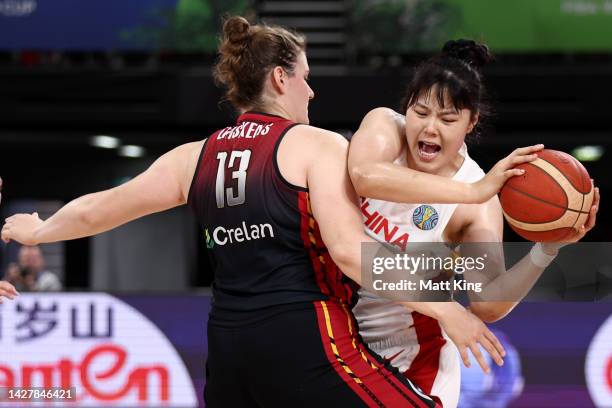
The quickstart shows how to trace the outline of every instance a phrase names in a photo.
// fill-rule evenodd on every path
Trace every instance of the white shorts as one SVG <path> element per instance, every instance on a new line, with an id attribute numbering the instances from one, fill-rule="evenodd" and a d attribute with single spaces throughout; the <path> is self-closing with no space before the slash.
<path id="1" fill-rule="evenodd" d="M 444 408 L 456 408 L 459 400 L 461 373 L 459 354 L 457 348 L 443 331 L 444 340 L 432 341 L 419 344 L 416 331 L 402 333 L 384 340 L 368 344 L 371 349 L 387 360 L 402 373 L 414 383 L 420 387 L 425 394 L 439 398 Z"/>

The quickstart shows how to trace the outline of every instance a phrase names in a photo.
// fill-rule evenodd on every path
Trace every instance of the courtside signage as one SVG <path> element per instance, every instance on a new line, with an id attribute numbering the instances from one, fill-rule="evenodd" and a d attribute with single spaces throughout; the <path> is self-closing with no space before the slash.
<path id="1" fill-rule="evenodd" d="M 592 400 L 597 407 L 612 407 L 612 341 L 612 314 L 601 326 L 593 338 L 589 347 L 586 358 L 585 371 L 587 386 Z"/>
<path id="2" fill-rule="evenodd" d="M 106 294 L 92 293 L 88 294 L 23 294 L 16 299 L 0 305 L 0 389 L 8 390 L 12 388 L 74 389 L 76 401 L 69 406 L 98 406 L 149 407 L 169 406 L 176 407 L 196 407 L 198 403 L 194 387 L 184 363 L 173 346 L 164 334 L 140 312 L 115 297 Z M 0 397 L 0 406 L 17 406 L 4 395 Z M 35 405 L 33 401 L 20 401 L 19 406 Z M 59 401 L 54 406 L 66 404 Z"/>

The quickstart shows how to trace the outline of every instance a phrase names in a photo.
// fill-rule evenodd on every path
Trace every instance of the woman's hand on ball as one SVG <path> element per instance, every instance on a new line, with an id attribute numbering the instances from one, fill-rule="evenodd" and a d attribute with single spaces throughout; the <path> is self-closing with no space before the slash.
<path id="1" fill-rule="evenodd" d="M 575 229 L 575 233 L 570 237 L 561 242 L 554 242 L 542 243 L 542 247 L 545 252 L 555 252 L 564 246 L 580 241 L 596 224 L 596 218 L 600 202 L 600 195 L 599 188 L 594 187 L 594 196 L 592 205 L 587 219 L 585 224 Z"/>
<path id="2" fill-rule="evenodd" d="M 512 177 L 524 174 L 524 170 L 515 168 L 517 166 L 521 164 L 531 162 L 537 159 L 537 152 L 545 148 L 543 144 L 534 145 L 515 149 L 511 154 L 496 163 L 494 167 L 486 174 L 484 178 L 472 184 L 475 191 L 474 198 L 474 203 L 482 203 L 487 201 L 497 194 L 508 179 Z"/>

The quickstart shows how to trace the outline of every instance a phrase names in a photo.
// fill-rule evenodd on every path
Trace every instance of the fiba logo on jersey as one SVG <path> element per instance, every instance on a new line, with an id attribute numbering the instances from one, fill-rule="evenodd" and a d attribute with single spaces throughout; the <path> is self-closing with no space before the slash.
<path id="1" fill-rule="evenodd" d="M 424 230 L 430 230 L 436 227 L 439 217 L 437 212 L 432 206 L 426 205 L 421 205 L 414 210 L 412 218 L 414 223 L 419 229 Z"/>

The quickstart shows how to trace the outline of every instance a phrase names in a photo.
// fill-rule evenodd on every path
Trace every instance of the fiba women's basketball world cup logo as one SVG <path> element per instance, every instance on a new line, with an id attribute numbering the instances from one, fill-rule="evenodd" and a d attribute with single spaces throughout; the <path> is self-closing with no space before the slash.
<path id="1" fill-rule="evenodd" d="M 428 205 L 421 205 L 414 210 L 413 215 L 413 222 L 419 229 L 424 230 L 429 230 L 433 229 L 437 225 L 439 217 L 437 211 L 432 207 Z"/>

